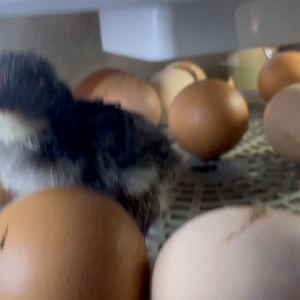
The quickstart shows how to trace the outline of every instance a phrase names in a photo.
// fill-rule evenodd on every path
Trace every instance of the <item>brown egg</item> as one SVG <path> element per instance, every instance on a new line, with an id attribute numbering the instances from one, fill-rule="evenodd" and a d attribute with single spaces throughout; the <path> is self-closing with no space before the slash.
<path id="1" fill-rule="evenodd" d="M 122 208 L 107 196 L 82 189 L 58 189 L 41 192 L 9 205 L 0 215 L 0 300 L 97 300 L 101 299 L 128 300 L 145 300 L 147 295 L 149 263 L 146 246 L 143 238 L 138 228 L 134 222 Z"/>
<path id="2" fill-rule="evenodd" d="M 113 103 L 120 104 L 123 109 L 135 113 L 142 115 L 154 125 L 158 125 L 161 117 L 162 109 L 160 101 L 154 89 L 144 81 L 126 74 L 122 74 L 114 74 L 106 78 L 99 83 L 92 94 L 92 99 L 103 98 L 106 103 Z"/>
<path id="3" fill-rule="evenodd" d="M 113 74 L 120 73 L 124 73 L 123 71 L 115 69 L 103 69 L 105 70 L 100 70 L 95 72 L 87 77 L 87 78 L 83 80 L 75 90 L 74 94 L 74 98 L 77 99 L 90 98 L 94 91 L 94 90 L 99 83 L 104 79 L 109 76 Z"/>
<path id="4" fill-rule="evenodd" d="M 152 79 L 152 84 L 160 98 L 161 99 L 163 111 L 162 116 L 162 123 L 166 123 L 169 109 L 172 103 L 176 97 L 184 88 L 198 80 L 202 80 L 206 79 L 206 75 L 202 69 L 198 66 L 188 61 L 179 62 L 173 63 L 169 65 L 164 69 L 155 75 Z"/>
<path id="5" fill-rule="evenodd" d="M 295 51 L 289 51 L 287 52 L 279 53 L 277 54 L 265 64 L 259 74 L 258 82 L 259 88 L 263 98 L 268 101 L 278 92 L 285 87 L 291 84 L 300 82 L 300 53 Z"/>
<path id="6" fill-rule="evenodd" d="M 274 96 L 267 106 L 264 113 L 264 129 L 268 139 L 274 150 L 277 154 L 289 160 L 300 162 L 300 117 L 300 83 L 296 83 L 283 89 Z"/>
<path id="7" fill-rule="evenodd" d="M 300 265 L 299 261 L 300 255 L 300 217 L 287 211 L 273 210 L 266 210 L 262 208 L 238 207 L 215 210 L 195 218 L 186 224 L 171 236 L 160 252 L 154 268 L 151 291 L 152 300 L 278 300 L 300 300 Z"/>
<path id="8" fill-rule="evenodd" d="M 179 144 L 187 151 L 193 154 L 201 156 L 205 158 L 217 158 L 222 154 L 236 146 L 243 136 L 248 127 L 248 122 L 249 114 L 247 105 L 243 97 L 237 90 L 230 87 L 225 81 L 211 79 L 203 81 L 200 81 L 193 84 L 184 89 L 176 98 L 170 109 L 169 116 L 169 122 L 170 130 Z"/>

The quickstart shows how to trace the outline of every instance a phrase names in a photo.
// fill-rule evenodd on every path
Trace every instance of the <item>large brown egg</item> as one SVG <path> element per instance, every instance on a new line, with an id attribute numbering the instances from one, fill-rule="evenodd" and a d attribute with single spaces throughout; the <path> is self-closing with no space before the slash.
<path id="1" fill-rule="evenodd" d="M 124 73 L 123 71 L 116 69 L 103 69 L 105 70 L 100 70 L 93 73 L 83 80 L 74 91 L 74 98 L 77 99 L 89 99 L 92 95 L 97 85 L 105 78 L 111 75 L 120 73 Z"/>
<path id="2" fill-rule="evenodd" d="M 149 263 L 144 239 L 135 223 L 122 208 L 106 196 L 81 189 L 58 189 L 41 192 L 9 205 L 0 215 L 0 300 L 97 300 L 101 299 L 124 300 L 139 300 L 146 299 L 147 295 Z"/>
<path id="3" fill-rule="evenodd" d="M 265 64 L 260 72 L 258 81 L 259 89 L 263 98 L 268 101 L 278 92 L 285 87 L 291 84 L 300 82 L 300 53 L 295 51 L 286 51 L 288 52 L 279 53 L 277 54 Z"/>
<path id="4" fill-rule="evenodd" d="M 268 139 L 274 150 L 277 154 L 289 160 L 300 162 L 300 117 L 300 82 L 289 86 L 283 89 L 273 97 L 266 107 L 264 115 L 264 129 Z"/>
<path id="5" fill-rule="evenodd" d="M 204 81 L 200 81 L 193 84 L 184 89 L 176 98 L 169 111 L 169 122 L 170 130 L 179 144 L 187 151 L 193 154 L 201 156 L 205 158 L 217 158 L 222 154 L 236 146 L 243 136 L 248 127 L 248 120 L 249 114 L 247 105 L 242 95 L 235 89 L 230 87 L 225 81 L 210 79 Z"/>
<path id="6" fill-rule="evenodd" d="M 154 89 L 144 81 L 127 74 L 122 74 L 114 74 L 106 78 L 99 83 L 92 94 L 92 99 L 103 98 L 106 103 L 111 103 L 120 104 L 123 109 L 143 116 L 154 125 L 158 125 L 161 117 L 162 109 L 160 101 Z"/>
<path id="7" fill-rule="evenodd" d="M 183 61 L 181 62 L 176 62 L 169 65 L 161 71 L 155 75 L 152 79 L 152 84 L 161 99 L 163 111 L 162 116 L 162 123 L 166 123 L 169 109 L 172 103 L 176 97 L 184 88 L 198 80 L 202 80 L 206 79 L 206 75 L 202 69 L 197 65 L 187 61 Z"/>
<path id="8" fill-rule="evenodd" d="M 242 208 L 229 208 L 216 210 L 195 218 L 183 226 L 167 241 L 159 255 L 154 268 L 151 292 L 153 300 L 276 300 L 300 300 L 300 217 L 289 212 L 259 208 L 244 207 Z"/>

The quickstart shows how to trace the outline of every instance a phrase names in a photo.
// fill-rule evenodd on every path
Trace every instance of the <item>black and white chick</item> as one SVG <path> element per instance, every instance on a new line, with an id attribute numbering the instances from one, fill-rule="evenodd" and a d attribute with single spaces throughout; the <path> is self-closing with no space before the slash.
<path id="1" fill-rule="evenodd" d="M 14 197 L 21 197 L 47 188 L 81 186 L 104 192 L 116 199 L 134 218 L 144 234 L 152 221 L 168 206 L 168 194 L 174 172 L 179 165 L 179 159 L 165 136 L 141 116 L 124 111 L 114 105 L 107 105 L 100 101 L 93 103 L 82 101 L 74 101 L 71 91 L 57 76 L 55 70 L 46 59 L 31 53 L 27 54 L 7 54 L 0 56 L 0 179 L 5 189 L 13 193 Z"/>

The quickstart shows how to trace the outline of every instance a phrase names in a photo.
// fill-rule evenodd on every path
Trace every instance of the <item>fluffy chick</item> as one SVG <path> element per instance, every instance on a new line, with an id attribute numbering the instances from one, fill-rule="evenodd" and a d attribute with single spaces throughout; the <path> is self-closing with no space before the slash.
<path id="1" fill-rule="evenodd" d="M 179 160 L 166 137 L 141 116 L 124 111 L 113 105 L 107 105 L 100 101 L 93 103 L 81 101 L 74 101 L 71 91 L 59 78 L 47 60 L 34 54 L 5 54 L 0 57 L 0 179 L 4 187 L 18 197 L 49 188 L 61 187 L 80 186 L 107 193 L 123 205 L 134 218 L 144 233 L 151 223 L 168 204 L 168 190 L 171 184 L 173 172 L 177 168 Z"/>

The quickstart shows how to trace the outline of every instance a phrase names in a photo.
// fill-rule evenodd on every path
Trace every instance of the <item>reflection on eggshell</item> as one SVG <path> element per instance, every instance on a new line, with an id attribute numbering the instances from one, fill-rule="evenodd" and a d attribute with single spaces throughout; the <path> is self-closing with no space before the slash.
<path id="1" fill-rule="evenodd" d="M 269 210 L 262 208 L 241 207 L 243 208 L 228 208 L 212 211 L 190 221 L 181 228 L 166 242 L 159 255 L 154 268 L 151 292 L 153 300 L 248 300 L 261 299 L 296 300 L 300 299 L 300 266 L 299 262 L 300 244 L 300 217 L 285 211 Z"/>
<path id="2" fill-rule="evenodd" d="M 264 129 L 268 139 L 274 150 L 277 154 L 289 160 L 300 162 L 300 130 L 299 132 L 300 124 L 300 82 L 289 86 L 283 89 L 273 97 L 267 106 L 264 115 Z"/>
<path id="3" fill-rule="evenodd" d="M 142 115 L 144 117 L 154 125 L 158 125 L 161 117 L 162 109 L 160 101 L 154 89 L 144 81 L 135 77 L 125 74 L 115 74 L 106 78 L 97 85 L 92 95 L 92 99 L 103 98 L 106 103 L 113 103 L 121 105 L 122 109 Z"/>
<path id="4" fill-rule="evenodd" d="M 176 98 L 169 111 L 169 124 L 170 130 L 176 141 L 187 151 L 193 154 L 208 158 L 217 158 L 222 154 L 233 148 L 242 138 L 248 127 L 248 122 L 249 114 L 246 102 L 242 95 L 235 89 L 232 88 L 224 81 L 212 79 L 202 81 L 198 81 L 184 89 Z"/>
<path id="5" fill-rule="evenodd" d="M 278 92 L 285 87 L 291 84 L 300 82 L 300 52 L 294 51 L 286 51 L 288 52 L 279 53 L 275 54 L 263 67 L 260 72 L 258 82 L 260 91 L 263 98 L 268 101 Z"/>
<path id="6" fill-rule="evenodd" d="M 141 300 L 146 299 L 148 286 L 149 264 L 147 251 L 142 234 L 137 226 L 124 209 L 107 196 L 82 189 L 59 189 L 44 191 L 15 202 L 7 206 L 0 215 L 0 300 L 97 300 L 101 299 L 128 300 Z"/>
<path id="7" fill-rule="evenodd" d="M 176 62 L 169 65 L 164 69 L 155 75 L 152 79 L 152 84 L 156 91 L 162 103 L 163 112 L 162 117 L 162 122 L 165 123 L 167 122 L 167 117 L 169 109 L 172 103 L 176 97 L 184 88 L 198 80 L 202 80 L 206 79 L 206 75 L 202 69 L 198 66 L 192 63 L 187 61 L 181 62 Z"/>

